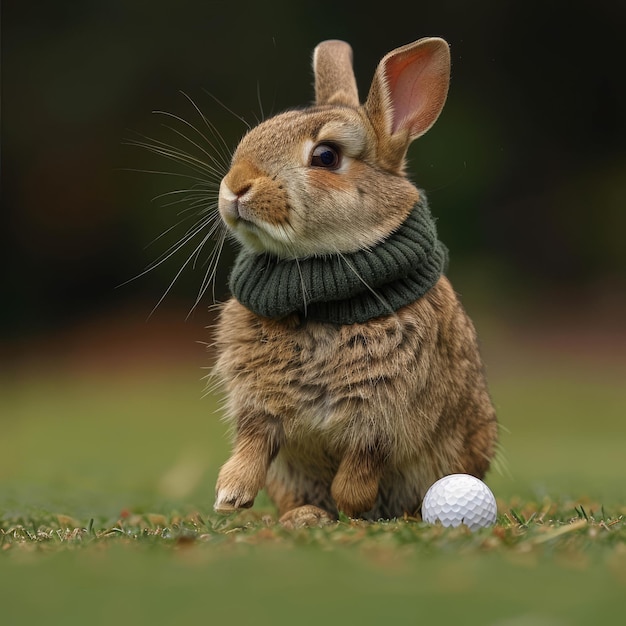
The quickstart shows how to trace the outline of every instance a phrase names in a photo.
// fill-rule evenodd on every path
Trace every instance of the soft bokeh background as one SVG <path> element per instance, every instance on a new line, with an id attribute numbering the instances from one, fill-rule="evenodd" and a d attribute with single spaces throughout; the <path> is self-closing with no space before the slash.
<path id="1" fill-rule="evenodd" d="M 229 2 L 60 2 L 33 8 L 28 2 L 2 6 L 2 202 L 3 216 L 2 365 L 9 389 L 60 376 L 95 376 L 104 391 L 116 375 L 130 384 L 156 369 L 192 381 L 197 410 L 203 412 L 201 375 L 210 358 L 201 342 L 210 341 L 210 296 L 187 317 L 206 269 L 189 264 L 156 312 L 149 314 L 193 249 L 184 249 L 153 271 L 126 284 L 174 243 L 186 227 L 167 231 L 178 222 L 181 207 L 153 197 L 186 185 L 185 179 L 130 170 L 184 171 L 124 141 L 142 134 L 189 149 L 182 137 L 166 127 L 173 121 L 151 111 L 166 111 L 202 127 L 202 120 L 183 91 L 221 131 L 226 146 L 234 147 L 245 129 L 237 115 L 249 120 L 311 100 L 310 50 L 323 38 L 343 38 L 353 43 L 357 79 L 364 97 L 377 62 L 389 49 L 425 35 L 442 35 L 452 46 L 453 74 L 448 104 L 436 126 L 410 149 L 411 175 L 428 193 L 443 239 L 451 250 L 450 276 L 478 326 L 495 397 L 512 380 L 547 369 L 573 384 L 620 379 L 624 366 L 626 187 L 626 86 L 622 79 L 624 4 L 597 1 L 592 11 L 573 10 L 568 3 L 480 1 L 467 5 L 446 0 L 405 9 L 389 7 L 371 14 L 359 3 L 314 4 L 279 1 L 242 6 Z M 518 406 L 500 406 L 503 424 L 519 432 L 515 441 L 538 442 Z M 233 250 L 224 251 L 215 290 L 217 299 L 226 298 L 225 278 Z M 553 418 L 541 427 L 572 422 L 556 398 Z M 596 412 L 589 420 L 602 419 L 602 394 Z"/>

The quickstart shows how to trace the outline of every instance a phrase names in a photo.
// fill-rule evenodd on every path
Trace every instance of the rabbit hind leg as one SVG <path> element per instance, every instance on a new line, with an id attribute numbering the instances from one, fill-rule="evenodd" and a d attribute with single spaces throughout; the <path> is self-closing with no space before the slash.
<path id="1" fill-rule="evenodd" d="M 331 467 L 325 468 L 304 468 L 295 463 L 289 462 L 280 452 L 269 469 L 266 485 L 266 490 L 270 498 L 278 508 L 279 520 L 282 525 L 294 527 L 316 525 L 338 519 L 338 513 L 330 492 L 334 471 Z"/>

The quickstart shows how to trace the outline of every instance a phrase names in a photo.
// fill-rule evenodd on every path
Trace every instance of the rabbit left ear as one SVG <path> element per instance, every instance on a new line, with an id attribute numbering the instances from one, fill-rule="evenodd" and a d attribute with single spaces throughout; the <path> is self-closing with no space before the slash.
<path id="1" fill-rule="evenodd" d="M 399 48 L 387 54 L 380 62 L 375 74 L 365 106 L 365 110 L 380 137 L 392 138 L 400 134 L 409 142 L 425 133 L 436 121 L 444 105 L 448 91 L 450 72 L 450 54 L 448 44 L 441 38 L 425 38 Z"/>
<path id="2" fill-rule="evenodd" d="M 350 106 L 355 108 L 359 106 L 358 91 L 352 65 L 352 49 L 348 43 L 338 40 L 328 40 L 321 43 L 315 48 L 313 58 L 313 68 L 315 79 L 315 93 L 317 106 L 330 104 Z"/>

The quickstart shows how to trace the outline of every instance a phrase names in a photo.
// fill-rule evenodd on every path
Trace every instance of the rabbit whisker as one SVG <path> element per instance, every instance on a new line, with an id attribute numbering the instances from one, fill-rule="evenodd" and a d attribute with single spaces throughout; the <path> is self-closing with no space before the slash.
<path id="1" fill-rule="evenodd" d="M 200 194 L 204 192 L 208 192 L 212 190 L 207 186 L 205 190 L 202 190 L 200 185 L 195 185 L 191 188 L 179 189 L 173 190 L 159 194 L 153 197 L 151 201 L 154 202 L 159 199 L 178 194 L 189 194 L 191 197 L 191 194 Z M 175 202 L 180 202 L 185 200 L 185 198 L 180 199 Z"/>
<path id="2" fill-rule="evenodd" d="M 363 284 L 382 305 L 389 310 L 389 315 L 395 315 L 395 312 L 388 302 L 374 289 L 370 286 L 364 278 L 360 275 L 358 271 L 341 251 L 335 248 L 335 253 L 341 258 L 346 265 Z"/>
<path id="3" fill-rule="evenodd" d="M 212 286 L 212 298 L 215 302 L 215 280 L 220 257 L 222 252 L 226 237 L 225 229 L 221 228 L 219 233 L 216 245 L 211 252 L 209 258 L 205 264 L 207 267 L 205 274 L 196 299 L 188 315 L 196 308 L 210 286 Z"/>
<path id="4" fill-rule="evenodd" d="M 244 124 L 248 130 L 252 130 L 252 126 L 246 121 L 244 117 L 239 115 L 221 101 L 213 94 L 205 89 L 203 89 L 204 92 L 229 113 L 233 115 L 233 116 Z"/>
<path id="5" fill-rule="evenodd" d="M 218 128 L 205 116 L 192 98 L 186 93 L 182 91 L 180 93 L 187 99 L 196 111 L 213 137 L 217 140 L 218 145 L 209 140 L 201 133 L 199 133 L 211 147 L 220 158 L 220 163 L 224 168 L 224 172 L 229 169 L 232 152 Z"/>
<path id="6" fill-rule="evenodd" d="M 180 237 L 135 277 L 126 282 L 134 280 L 157 268 L 188 246 L 192 247 L 150 314 L 153 314 L 171 290 L 185 269 L 203 267 L 203 277 L 194 303 L 189 313 L 193 312 L 212 285 L 214 301 L 218 265 L 228 233 L 225 224 L 221 221 L 217 207 L 217 192 L 219 183 L 229 168 L 232 151 L 223 136 L 216 127 L 202 112 L 199 107 L 187 93 L 181 91 L 201 121 L 195 123 L 179 115 L 161 110 L 156 110 L 152 113 L 173 121 L 162 124 L 182 146 L 138 133 L 123 143 L 138 147 L 183 166 L 180 172 L 161 171 L 154 169 L 141 169 L 129 170 L 144 173 L 179 177 L 189 182 L 187 187 L 169 190 L 152 198 L 153 203 L 158 200 L 161 207 L 178 206 L 177 214 L 179 218 L 175 224 L 167 228 L 147 246 L 151 245 L 188 223 Z M 235 115 L 249 130 L 251 126 L 241 117 Z M 208 94 L 230 113 L 234 113 L 213 96 Z M 214 245 L 206 247 L 212 239 Z M 210 253 L 202 254 L 210 248 Z"/>
<path id="7" fill-rule="evenodd" d="M 188 192 L 187 196 L 163 204 L 160 206 L 167 207 L 174 206 L 178 204 L 188 204 L 187 208 L 182 209 L 177 213 L 180 215 L 195 210 L 199 207 L 206 205 L 207 201 L 210 200 L 214 201 L 214 193 L 210 196 L 198 193 L 193 194 L 188 190 L 182 190 Z M 198 214 L 202 214 L 202 210 L 201 212 Z"/>
<path id="8" fill-rule="evenodd" d="M 259 106 L 261 118 L 261 122 L 265 120 L 265 116 L 264 112 L 263 107 L 261 96 L 260 82 L 258 80 L 257 82 L 257 101 Z"/>
<path id="9" fill-rule="evenodd" d="M 121 286 L 129 283 L 145 275 L 159 266 L 173 256 L 209 224 L 215 219 L 214 215 L 195 223 L 182 237 L 178 242 L 174 244 L 152 262 L 141 272 L 132 278 L 124 282 Z M 163 236 L 175 228 L 188 218 L 185 218 L 173 226 L 167 229 L 153 241 L 150 245 Z M 186 261 L 185 266 L 193 257 L 193 252 L 190 258 Z M 173 282 L 167 290 L 171 289 Z"/>
<path id="10" fill-rule="evenodd" d="M 304 281 L 299 260 L 296 256 L 295 261 L 297 269 L 299 274 L 302 291 L 303 303 L 303 313 L 306 318 L 307 315 L 308 299 L 308 295 L 306 287 Z"/>
<path id="11" fill-rule="evenodd" d="M 152 242 L 148 245 L 152 245 L 155 241 L 159 239 L 166 233 L 179 226 L 186 221 L 195 217 L 201 217 L 211 210 L 213 213 L 205 217 L 190 227 L 179 241 L 180 242 L 188 235 L 195 235 L 196 230 L 201 229 L 212 222 L 218 220 L 219 216 L 215 211 L 216 204 L 214 200 L 207 203 L 208 198 L 205 198 L 204 208 L 193 215 L 188 215 L 184 217 L 171 227 L 167 229 Z M 179 212 L 180 215 L 193 209 L 191 207 Z M 213 226 L 211 232 L 214 232 L 215 226 Z M 172 247 L 178 245 L 174 243 Z"/>
<path id="12" fill-rule="evenodd" d="M 207 182 L 205 178 L 201 178 L 194 176 L 179 173 L 179 172 L 162 171 L 134 168 L 120 168 L 121 170 L 126 171 L 139 173 L 152 174 L 163 176 L 174 176 L 178 177 L 185 178 L 196 181 L 202 184 L 206 184 Z"/>
<path id="13" fill-rule="evenodd" d="M 155 306 L 150 313 L 149 317 L 153 315 L 156 310 L 171 290 L 178 279 L 184 270 L 199 253 L 211 237 L 214 231 L 209 231 L 186 259 Z M 211 216 L 208 221 L 202 220 L 191 233 L 184 237 L 182 241 L 174 247 L 175 249 L 171 252 L 156 265 L 159 265 L 182 247 L 189 241 L 195 237 L 215 216 Z M 156 266 L 155 264 L 151 269 Z"/>
<path id="14" fill-rule="evenodd" d="M 186 125 L 196 132 L 220 157 L 219 161 L 216 156 L 210 153 L 199 144 L 184 133 L 176 128 L 167 124 L 163 124 L 164 127 L 180 136 L 208 157 L 215 167 L 209 166 L 214 172 L 222 173 L 226 167 L 228 169 L 228 164 L 225 160 L 223 155 L 218 150 L 210 139 L 208 138 L 191 124 L 178 116 L 162 111 L 155 111 L 154 113 L 159 115 L 168 116 Z"/>
<path id="15" fill-rule="evenodd" d="M 182 150 L 164 142 L 144 135 L 139 135 L 146 141 L 142 141 L 135 139 L 127 139 L 124 144 L 143 148 L 155 154 L 184 165 L 194 172 L 202 175 L 213 181 L 219 181 L 222 176 L 222 171 L 214 167 L 202 160 Z M 177 133 L 178 131 L 166 125 L 162 125 L 167 129 Z M 206 184 L 207 178 L 199 179 Z"/>

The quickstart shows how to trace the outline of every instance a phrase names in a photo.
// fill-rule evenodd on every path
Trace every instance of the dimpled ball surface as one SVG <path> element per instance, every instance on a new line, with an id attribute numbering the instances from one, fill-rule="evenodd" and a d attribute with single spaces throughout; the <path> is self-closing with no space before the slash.
<path id="1" fill-rule="evenodd" d="M 474 476 L 463 474 L 453 474 L 444 477 L 435 482 L 426 492 L 422 505 L 422 517 L 425 522 L 433 524 L 440 521 L 443 526 L 457 526 L 464 524 L 473 531 L 483 527 L 491 526 L 496 522 L 497 508 L 494 495 L 486 484 Z"/>

